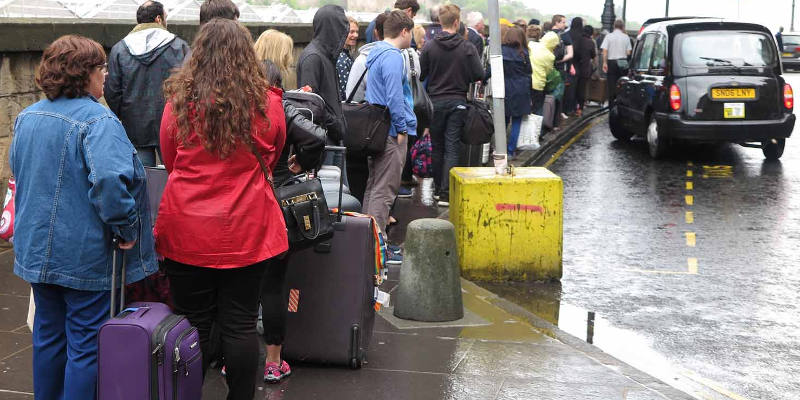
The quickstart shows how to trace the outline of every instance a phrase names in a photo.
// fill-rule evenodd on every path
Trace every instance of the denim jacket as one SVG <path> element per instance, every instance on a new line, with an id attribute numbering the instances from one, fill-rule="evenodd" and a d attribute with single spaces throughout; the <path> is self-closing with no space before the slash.
<path id="1" fill-rule="evenodd" d="M 12 171 L 17 181 L 14 245 L 15 255 L 14 273 L 29 282 L 53 284 L 80 290 L 109 290 L 112 266 L 112 239 L 115 234 L 125 241 L 136 240 L 136 245 L 125 253 L 127 264 L 126 279 L 128 283 L 140 280 L 157 270 L 144 169 L 120 122 L 109 109 L 89 96 L 71 99 L 63 97 L 52 100 L 44 99 L 23 110 L 16 119 L 9 158 Z"/>

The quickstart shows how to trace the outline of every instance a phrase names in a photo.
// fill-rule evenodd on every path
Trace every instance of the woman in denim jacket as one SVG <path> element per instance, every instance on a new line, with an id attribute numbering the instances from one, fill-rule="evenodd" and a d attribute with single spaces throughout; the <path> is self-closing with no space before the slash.
<path id="1" fill-rule="evenodd" d="M 44 52 L 35 81 L 47 97 L 22 111 L 16 119 L 10 154 L 10 165 L 17 182 L 14 273 L 32 284 L 36 308 L 33 336 L 33 372 L 35 399 L 95 399 L 97 371 L 97 330 L 108 317 L 110 302 L 112 238 L 118 236 L 127 260 L 127 282 L 138 281 L 157 270 L 143 167 L 120 122 L 109 109 L 96 101 L 102 96 L 106 70 L 106 56 L 101 46 L 95 41 L 79 36 L 68 35 L 55 40 Z"/>

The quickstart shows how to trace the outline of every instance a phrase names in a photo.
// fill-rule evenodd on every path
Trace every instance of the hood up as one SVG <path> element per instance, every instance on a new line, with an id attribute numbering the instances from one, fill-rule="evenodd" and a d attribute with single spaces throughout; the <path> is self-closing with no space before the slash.
<path id="1" fill-rule="evenodd" d="M 337 5 L 325 5 L 318 10 L 314 16 L 313 21 L 313 30 L 314 28 L 313 40 L 317 45 L 330 59 L 335 61 L 344 46 L 349 30 L 349 24 L 343 8 Z"/>
<path id="2" fill-rule="evenodd" d="M 143 64 L 148 65 L 152 63 L 168 46 L 177 37 L 162 27 L 153 27 L 139 30 L 135 30 L 124 38 L 123 42 L 134 59 Z"/>

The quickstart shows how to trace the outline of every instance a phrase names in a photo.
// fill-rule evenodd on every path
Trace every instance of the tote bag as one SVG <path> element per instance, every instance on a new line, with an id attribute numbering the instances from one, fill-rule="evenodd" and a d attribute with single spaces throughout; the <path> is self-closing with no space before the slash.
<path id="1" fill-rule="evenodd" d="M 543 117 L 535 114 L 530 114 L 523 117 L 517 143 L 516 150 L 535 150 L 539 148 L 539 137 L 541 132 Z"/>

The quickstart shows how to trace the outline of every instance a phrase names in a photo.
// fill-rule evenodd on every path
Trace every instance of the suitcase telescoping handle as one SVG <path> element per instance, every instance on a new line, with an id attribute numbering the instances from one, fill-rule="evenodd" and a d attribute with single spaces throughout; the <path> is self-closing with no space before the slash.
<path id="1" fill-rule="evenodd" d="M 126 263 L 123 250 L 119 246 L 120 238 L 116 236 L 112 240 L 112 271 L 111 282 L 110 305 L 110 318 L 114 318 L 114 316 L 121 312 L 125 304 L 125 291 Z M 119 304 L 116 303 L 117 291 L 116 285 L 117 279 L 117 270 L 118 258 L 121 258 L 120 275 Z"/>
<path id="2" fill-rule="evenodd" d="M 339 166 L 341 170 L 340 177 L 340 183 L 338 195 L 337 220 L 337 222 L 341 222 L 342 218 L 342 199 L 344 175 L 346 172 L 346 147 L 342 146 L 335 146 L 325 145 L 325 151 L 338 152 L 342 153 L 342 164 L 343 165 Z"/>

